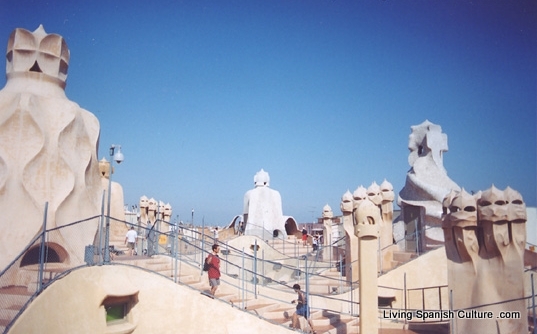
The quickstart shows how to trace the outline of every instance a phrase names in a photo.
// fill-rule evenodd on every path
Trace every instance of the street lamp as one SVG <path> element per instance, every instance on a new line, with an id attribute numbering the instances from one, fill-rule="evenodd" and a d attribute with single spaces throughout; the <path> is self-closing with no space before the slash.
<path id="1" fill-rule="evenodd" d="M 107 217 L 105 235 L 104 263 L 109 265 L 110 261 L 109 239 L 110 229 L 110 217 L 111 195 L 111 183 L 112 185 L 111 179 L 113 171 L 113 161 L 116 161 L 118 165 L 124 160 L 124 156 L 121 152 L 121 146 L 112 144 L 110 148 L 110 155 L 111 159 L 109 165 L 109 175 L 108 194 Z M 117 147 L 117 152 L 114 151 Z"/>

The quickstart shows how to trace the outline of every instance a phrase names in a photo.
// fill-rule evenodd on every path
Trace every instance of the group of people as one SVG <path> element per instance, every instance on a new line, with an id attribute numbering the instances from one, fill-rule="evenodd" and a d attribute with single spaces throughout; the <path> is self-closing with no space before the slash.
<path id="1" fill-rule="evenodd" d="M 210 289 L 210 295 L 214 297 L 219 286 L 221 274 L 220 269 L 220 259 L 219 255 L 220 251 L 220 247 L 217 242 L 218 238 L 218 227 L 213 231 L 215 235 L 215 244 L 212 245 L 212 253 L 206 257 L 205 261 L 208 266 L 208 271 L 207 269 Z M 309 314 L 308 299 L 304 291 L 302 291 L 299 284 L 294 284 L 292 288 L 297 294 L 297 298 L 290 303 L 296 304 L 296 311 L 293 313 L 291 326 L 294 328 L 299 328 L 298 316 L 303 316 L 307 321 L 313 333 L 313 326 Z M 131 226 L 125 237 L 125 244 L 128 246 L 131 256 L 134 255 L 138 236 L 134 226 Z M 148 232 L 145 234 L 148 241 L 156 234 L 149 222 L 148 224 Z M 307 231 L 306 233 L 306 242 L 307 240 Z"/>
<path id="2" fill-rule="evenodd" d="M 323 243 L 323 236 L 318 234 L 316 234 L 312 236 L 312 245 L 313 251 L 317 251 L 319 248 Z M 305 226 L 304 226 L 301 233 L 302 233 L 302 238 L 303 246 L 307 246 L 308 236 L 308 232 Z"/>
<path id="3" fill-rule="evenodd" d="M 221 275 L 220 268 L 220 260 L 219 256 L 220 248 L 219 244 L 212 244 L 212 253 L 206 257 L 205 261 L 208 265 L 208 276 L 210 288 L 210 294 L 214 297 L 217 290 L 220 284 L 220 279 Z M 303 316 L 307 321 L 313 333 L 315 333 L 309 314 L 308 299 L 304 291 L 302 291 L 299 284 L 294 284 L 293 289 L 297 295 L 297 299 L 292 301 L 291 303 L 296 305 L 296 311 L 293 313 L 291 326 L 294 328 L 300 328 L 298 317 Z"/>
<path id="4" fill-rule="evenodd" d="M 148 221 L 146 233 L 145 237 L 147 241 L 147 256 L 151 256 L 156 254 L 157 235 L 157 231 L 155 229 L 155 225 Z M 133 225 L 126 234 L 125 239 L 125 245 L 127 245 L 130 256 L 137 255 L 136 249 L 138 237 L 138 234 Z"/>

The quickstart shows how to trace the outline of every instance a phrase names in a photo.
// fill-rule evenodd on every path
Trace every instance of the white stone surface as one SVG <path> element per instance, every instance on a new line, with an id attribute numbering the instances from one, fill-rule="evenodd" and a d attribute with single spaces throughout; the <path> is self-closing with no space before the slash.
<path id="1" fill-rule="evenodd" d="M 7 52 L 7 83 L 0 93 L 0 209 L 2 213 L 0 241 L 0 269 L 4 267 L 18 255 L 31 239 L 41 232 L 45 205 L 48 201 L 47 228 L 60 226 L 100 214 L 102 191 L 96 150 L 99 136 L 99 122 L 95 116 L 67 98 L 64 90 L 69 58 L 69 51 L 63 38 L 55 34 L 47 34 L 41 26 L 33 32 L 18 28 L 9 37 Z M 54 241 L 70 255 L 67 260 L 72 264 L 83 263 L 84 245 L 92 244 L 98 227 L 98 219 L 93 226 L 84 223 L 85 228 L 75 229 L 63 229 Z"/>
<path id="2" fill-rule="evenodd" d="M 424 207 L 425 211 L 425 229 L 427 238 L 441 242 L 443 242 L 443 234 L 441 230 L 442 202 L 444 198 L 451 190 L 455 190 L 459 191 L 460 187 L 452 180 L 448 176 L 443 164 L 443 154 L 448 151 L 447 135 L 442 132 L 441 126 L 432 123 L 427 120 L 422 123 L 411 127 L 412 132 L 409 137 L 409 142 L 408 147 L 410 151 L 408 159 L 411 168 L 407 173 L 405 185 L 399 194 L 397 202 L 404 212 L 406 206 Z"/>
<path id="3" fill-rule="evenodd" d="M 245 235 L 256 235 L 263 238 L 272 237 L 274 231 L 278 231 L 278 234 L 287 237 L 285 226 L 285 219 L 282 212 L 282 200 L 279 192 L 270 188 L 270 178 L 268 173 L 261 169 L 254 177 L 255 188 L 247 191 L 244 197 L 244 209 Z"/>
<path id="4" fill-rule="evenodd" d="M 521 194 L 509 187 L 502 191 L 493 186 L 491 188 L 474 195 L 468 194 L 464 189 L 459 192 L 450 192 L 443 202 L 444 209 L 443 226 L 445 237 L 445 249 L 448 261 L 448 279 L 453 309 L 473 309 L 491 311 L 497 314 L 502 311 L 518 311 L 523 316 L 519 319 L 499 319 L 495 322 L 488 319 L 457 319 L 457 328 L 459 332 L 470 333 L 481 332 L 522 333 L 527 331 L 526 303 L 524 299 L 524 257 L 526 241 L 526 222 L 527 218 L 526 207 Z"/>
<path id="5" fill-rule="evenodd" d="M 331 208 L 327 203 L 323 208 L 322 216 L 323 220 L 323 224 L 324 246 L 328 246 L 332 244 L 332 237 L 333 231 L 332 227 L 333 223 L 333 212 Z"/>
<path id="6" fill-rule="evenodd" d="M 139 269 L 127 266 L 93 266 L 76 270 L 49 287 L 32 302 L 11 329 L 9 333 L 201 333 L 219 333 L 226 334 L 249 333 L 269 333 L 279 334 L 292 333 L 288 328 L 270 323 L 249 312 L 242 312 L 221 302 L 207 297 L 195 290 L 175 283 L 171 280 Z M 105 318 L 105 307 L 102 301 L 114 296 L 134 298 L 133 307 L 129 309 L 125 321 L 107 325 Z M 287 300 L 294 297 L 290 294 L 278 297 Z"/>
<path id="7" fill-rule="evenodd" d="M 378 327 L 378 248 L 378 240 L 382 219 L 378 201 L 376 190 L 379 186 L 375 183 L 368 188 L 368 199 L 361 202 L 356 210 L 353 223 L 354 225 L 354 234 L 359 240 L 359 292 L 360 314 L 360 333 L 378 333 Z"/>

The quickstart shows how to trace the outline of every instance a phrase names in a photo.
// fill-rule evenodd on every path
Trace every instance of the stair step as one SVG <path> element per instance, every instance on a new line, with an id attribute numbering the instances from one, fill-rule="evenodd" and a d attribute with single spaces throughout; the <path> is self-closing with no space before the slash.
<path id="1" fill-rule="evenodd" d="M 9 324 L 23 306 L 28 300 L 32 294 L 29 292 L 27 287 L 19 286 L 12 286 L 0 288 L 0 299 L 2 302 L 2 307 L 0 310 L 0 333 L 3 333 Z"/>

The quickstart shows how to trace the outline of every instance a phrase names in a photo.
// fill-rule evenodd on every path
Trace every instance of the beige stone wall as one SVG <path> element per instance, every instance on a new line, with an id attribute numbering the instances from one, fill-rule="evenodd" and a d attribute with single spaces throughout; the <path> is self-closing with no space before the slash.
<path id="1" fill-rule="evenodd" d="M 6 70 L 7 83 L 0 91 L 0 204 L 0 212 L 2 212 L 0 242 L 0 268 L 4 268 L 23 250 L 33 237 L 41 233 L 46 202 L 48 204 L 46 212 L 47 229 L 57 227 L 100 214 L 101 186 L 96 152 L 99 136 L 99 122 L 95 116 L 67 98 L 64 91 L 69 57 L 67 45 L 61 35 L 47 34 L 41 25 L 34 33 L 17 27 L 9 37 Z M 99 222 L 95 220 L 94 224 L 85 224 L 77 229 L 61 229 L 48 241 L 70 255 L 64 261 L 72 265 L 84 263 L 82 245 L 92 244 Z M 31 70 L 36 64 L 40 71 Z"/>
<path id="2" fill-rule="evenodd" d="M 396 300 L 392 306 L 395 308 L 404 308 L 404 303 L 403 292 L 406 273 L 406 287 L 408 291 L 407 308 L 421 309 L 423 305 L 421 291 L 411 289 L 428 287 L 447 286 L 447 260 L 444 248 L 441 248 L 431 251 L 387 273 L 379 278 L 379 296 L 386 295 L 395 294 Z M 425 289 L 425 305 L 433 309 L 437 307 L 440 298 L 442 299 L 442 309 L 447 309 L 449 305 L 449 298 L 447 288 L 441 288 L 441 298 L 439 296 L 438 289 Z M 381 287 L 390 287 L 399 289 L 400 290 L 386 289 Z"/>

